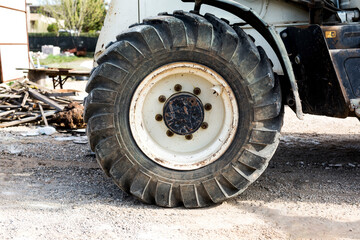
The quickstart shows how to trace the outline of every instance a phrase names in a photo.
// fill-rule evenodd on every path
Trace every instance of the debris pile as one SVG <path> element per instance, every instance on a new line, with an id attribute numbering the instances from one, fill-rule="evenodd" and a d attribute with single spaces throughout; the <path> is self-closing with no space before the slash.
<path id="1" fill-rule="evenodd" d="M 53 124 L 65 128 L 81 128 L 86 127 L 82 118 L 83 112 L 83 106 L 79 103 L 70 99 L 69 96 L 75 96 L 78 92 L 74 90 L 52 90 L 25 79 L 25 80 L 16 82 L 10 86 L 6 84 L 0 84 L 0 128 L 13 126 L 30 123 L 37 124 L 42 121 L 47 127 L 48 121 Z"/>
<path id="2" fill-rule="evenodd" d="M 54 115 L 50 121 L 50 123 L 53 123 L 56 127 L 75 129 L 80 128 L 84 128 L 87 126 L 86 125 L 83 118 L 84 106 L 77 102 L 71 102 L 66 106 L 62 112 L 59 112 Z"/>

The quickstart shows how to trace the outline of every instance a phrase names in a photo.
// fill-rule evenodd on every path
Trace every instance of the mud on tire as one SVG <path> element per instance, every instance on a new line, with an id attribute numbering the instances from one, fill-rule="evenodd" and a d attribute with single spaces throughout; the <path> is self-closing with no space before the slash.
<path id="1" fill-rule="evenodd" d="M 97 61 L 99 65 L 93 71 L 86 89 L 89 94 L 85 101 L 85 119 L 88 123 L 87 132 L 92 150 L 96 153 L 97 160 L 107 175 L 111 177 L 120 188 L 145 202 L 165 207 L 174 207 L 180 205 L 191 208 L 202 207 L 221 202 L 242 192 L 261 175 L 267 166 L 279 143 L 279 133 L 282 123 L 282 113 L 281 94 L 278 80 L 274 75 L 269 60 L 261 47 L 256 47 L 247 34 L 238 26 L 231 27 L 225 22 L 210 14 L 202 16 L 177 10 L 172 16 L 168 14 L 146 19 L 140 24 L 133 26 L 118 36 L 117 41 L 108 47 L 106 51 Z M 224 153 L 213 161 L 198 168 L 181 170 L 163 166 L 146 155 L 138 145 L 133 136 L 129 121 L 130 107 L 134 93 L 143 80 L 157 69 L 169 64 L 178 62 L 195 63 L 213 70 L 225 80 L 234 93 L 238 109 L 238 122 L 233 139 Z"/>

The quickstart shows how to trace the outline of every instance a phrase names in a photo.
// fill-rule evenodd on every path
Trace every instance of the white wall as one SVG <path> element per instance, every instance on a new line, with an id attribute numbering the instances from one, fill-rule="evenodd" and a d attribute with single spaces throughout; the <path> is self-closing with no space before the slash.
<path id="1" fill-rule="evenodd" d="M 29 68 L 28 41 L 26 18 L 26 4 L 25 0 L 0 0 L 0 79 L 4 82 L 22 78 L 24 75 L 22 71 L 16 70 L 16 68 Z"/>

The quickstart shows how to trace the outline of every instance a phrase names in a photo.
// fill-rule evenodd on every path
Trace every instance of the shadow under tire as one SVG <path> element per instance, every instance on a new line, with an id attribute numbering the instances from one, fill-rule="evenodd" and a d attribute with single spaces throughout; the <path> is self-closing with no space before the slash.
<path id="1" fill-rule="evenodd" d="M 85 101 L 85 119 L 91 148 L 96 154 L 97 160 L 106 174 L 111 177 L 120 188 L 145 202 L 165 207 L 173 207 L 181 205 L 190 208 L 202 207 L 221 202 L 239 194 L 258 178 L 266 168 L 278 145 L 282 118 L 281 92 L 278 80 L 273 72 L 270 61 L 261 47 L 257 47 L 245 32 L 238 26 L 232 27 L 222 20 L 210 14 L 200 15 L 176 10 L 173 14 L 167 14 L 147 19 L 117 36 L 117 41 L 111 44 L 97 62 L 98 66 L 93 70 L 86 89 L 89 94 Z M 187 116 L 173 119 L 181 113 Z"/>

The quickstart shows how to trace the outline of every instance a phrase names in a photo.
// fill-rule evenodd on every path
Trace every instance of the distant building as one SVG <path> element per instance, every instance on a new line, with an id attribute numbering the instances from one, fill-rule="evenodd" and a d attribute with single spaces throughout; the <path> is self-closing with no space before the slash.
<path id="1" fill-rule="evenodd" d="M 40 6 L 36 6 L 28 5 L 28 12 L 30 13 L 28 17 L 28 32 L 34 33 L 47 32 L 47 28 L 49 25 L 57 22 L 55 18 L 53 18 L 46 14 L 40 12 Z"/>

